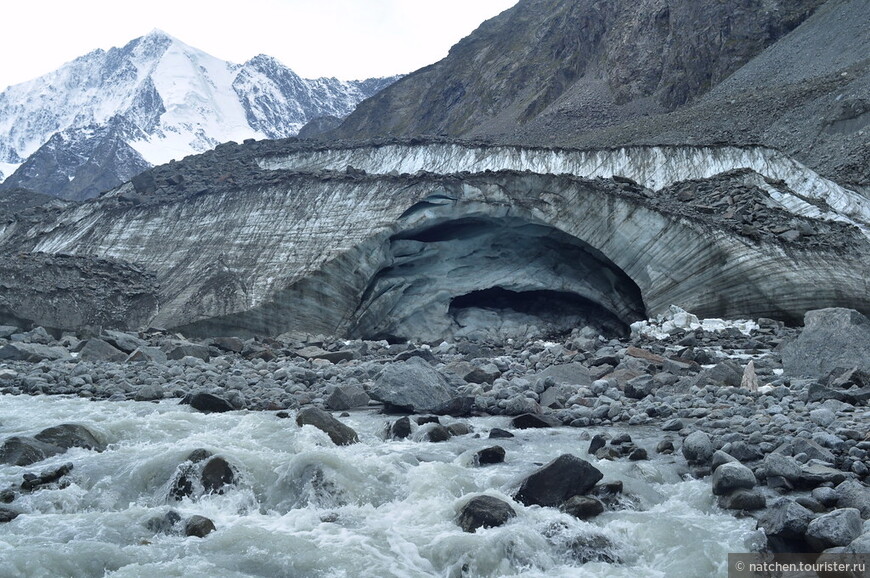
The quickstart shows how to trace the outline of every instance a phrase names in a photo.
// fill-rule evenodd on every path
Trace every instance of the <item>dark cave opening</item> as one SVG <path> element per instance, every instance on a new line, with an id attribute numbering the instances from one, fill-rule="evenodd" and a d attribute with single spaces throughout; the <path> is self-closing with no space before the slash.
<path id="1" fill-rule="evenodd" d="M 517 217 L 495 217 L 474 215 L 428 223 L 397 233 L 390 238 L 388 257 L 363 290 L 350 333 L 357 336 L 432 341 L 454 338 L 494 341 L 531 338 L 536 335 L 564 335 L 577 328 L 590 327 L 606 337 L 619 337 L 628 334 L 628 324 L 646 317 L 643 299 L 638 285 L 608 257 L 578 237 L 551 226 Z"/>
<path id="2" fill-rule="evenodd" d="M 456 319 L 462 310 L 475 308 L 497 312 L 502 319 L 508 311 L 539 319 L 543 326 L 549 327 L 554 336 L 563 333 L 570 333 L 571 329 L 580 325 L 589 325 L 600 331 L 606 337 L 619 337 L 628 335 L 629 326 L 615 315 L 595 302 L 573 293 L 553 290 L 512 291 L 499 287 L 493 287 L 486 289 L 478 290 L 452 298 L 449 308 L 449 314 Z"/>

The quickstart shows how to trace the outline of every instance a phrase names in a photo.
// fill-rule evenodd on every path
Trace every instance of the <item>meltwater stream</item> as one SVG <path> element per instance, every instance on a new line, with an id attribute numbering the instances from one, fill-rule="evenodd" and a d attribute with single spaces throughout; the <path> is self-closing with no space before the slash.
<path id="1" fill-rule="evenodd" d="M 548 576 L 688 577 L 727 576 L 727 552 L 744 552 L 755 522 L 736 518 L 716 508 L 708 480 L 682 480 L 677 462 L 665 456 L 647 462 L 599 461 L 588 455 L 579 429 L 515 430 L 513 439 L 486 439 L 492 427 L 508 428 L 508 418 L 470 418 L 474 433 L 440 443 L 422 442 L 422 430 L 404 441 L 385 441 L 381 434 L 388 417 L 366 410 L 341 419 L 359 433 L 360 443 L 337 448 L 323 432 L 265 412 L 198 413 L 175 402 L 91 402 L 80 398 L 0 395 L 0 438 L 31 434 L 63 422 L 87 425 L 109 445 L 103 453 L 77 448 L 28 467 L 0 466 L 0 489 L 20 485 L 23 476 L 72 462 L 71 485 L 21 494 L 10 506 L 22 514 L 0 527 L 0 577 L 75 576 L 149 577 L 160 576 L 371 577 Z M 633 505 L 583 522 L 553 508 L 527 507 L 510 500 L 523 478 L 562 453 L 573 453 L 590 461 L 604 473 L 604 481 L 622 480 Z M 170 483 L 191 451 L 202 448 L 226 459 L 240 473 L 237 485 L 226 493 L 176 501 L 169 497 Z M 455 521 L 464 502 L 482 492 L 510 501 L 518 515 L 504 526 L 465 533 Z M 150 531 L 147 522 L 172 510 L 184 518 L 199 514 L 213 520 L 217 530 L 202 538 Z M 474 466 L 473 453 L 497 443 L 506 449 L 505 464 Z M 634 428 L 631 436 L 652 455 L 657 438 L 644 439 Z"/>

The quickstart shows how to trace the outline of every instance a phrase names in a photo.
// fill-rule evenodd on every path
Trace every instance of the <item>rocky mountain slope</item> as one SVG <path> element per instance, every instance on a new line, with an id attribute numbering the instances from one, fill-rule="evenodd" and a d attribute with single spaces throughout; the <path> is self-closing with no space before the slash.
<path id="1" fill-rule="evenodd" d="M 152 165 L 211 149 L 220 142 L 293 136 L 310 120 L 324 116 L 345 117 L 360 101 L 388 85 L 394 78 L 344 82 L 333 78 L 303 79 L 275 59 L 261 54 L 240 65 L 219 60 L 162 32 L 157 30 L 120 48 L 93 51 L 40 78 L 9 88 L 0 95 L 0 168 L 7 176 L 3 187 L 22 187 L 70 199 L 88 198 L 117 185 Z"/>
<path id="2" fill-rule="evenodd" d="M 870 13 L 864 0 L 827 0 L 774 1 L 748 0 L 662 0 L 595 2 L 588 0 L 523 0 L 458 43 L 445 59 L 408 76 L 359 107 L 333 135 L 344 138 L 435 134 L 483 138 L 506 143 L 597 148 L 638 144 L 760 144 L 783 151 L 838 182 L 867 192 L 870 179 L 868 152 L 870 113 Z"/>

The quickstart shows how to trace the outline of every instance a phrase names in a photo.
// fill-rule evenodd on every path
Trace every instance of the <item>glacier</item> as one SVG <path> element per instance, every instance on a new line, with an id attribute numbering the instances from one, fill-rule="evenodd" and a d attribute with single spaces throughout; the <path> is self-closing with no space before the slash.
<path id="1" fill-rule="evenodd" d="M 338 335 L 435 341 L 444 337 L 478 335 L 554 326 L 561 316 L 612 334 L 626 333 L 633 322 L 666 312 L 674 304 L 701 317 L 742 318 L 768 317 L 799 323 L 806 310 L 835 305 L 870 312 L 870 243 L 860 227 L 866 225 L 861 200 L 782 157 L 794 171 L 778 181 L 740 165 L 739 159 L 768 159 L 759 171 L 775 165 L 765 151 L 641 148 L 606 151 L 579 151 L 486 147 L 461 143 L 393 142 L 332 149 L 284 141 L 265 141 L 240 145 L 223 145 L 208 153 L 149 170 L 150 186 L 131 181 L 90 202 L 53 211 L 49 217 L 13 221 L 0 231 L 0 249 L 9 252 L 59 254 L 131 264 L 154 279 L 155 306 L 148 323 L 196 335 L 275 335 L 291 330 Z M 578 158 L 600 169 L 613 175 L 579 176 L 566 172 Z M 817 214 L 795 214 L 793 204 L 776 199 L 794 199 L 814 208 Z M 828 191 L 825 200 L 809 195 L 814 190 Z M 750 207 L 744 218 L 734 212 L 738 206 Z M 704 178 L 700 174 L 715 169 L 726 172 Z"/>

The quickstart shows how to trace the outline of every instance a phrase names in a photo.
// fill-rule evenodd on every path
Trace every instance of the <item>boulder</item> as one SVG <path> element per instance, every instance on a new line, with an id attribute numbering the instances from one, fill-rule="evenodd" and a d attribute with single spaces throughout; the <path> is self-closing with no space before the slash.
<path id="1" fill-rule="evenodd" d="M 815 551 L 820 552 L 829 548 L 848 545 L 862 533 L 862 521 L 859 511 L 855 508 L 841 508 L 820 516 L 809 523 L 806 532 L 806 539 L 808 543 Z"/>
<path id="2" fill-rule="evenodd" d="M 109 330 L 105 330 L 100 337 L 113 347 L 127 354 L 128 354 L 140 347 L 147 346 L 147 342 L 132 334 L 119 331 Z"/>
<path id="3" fill-rule="evenodd" d="M 6 339 L 15 334 L 20 332 L 19 328 L 15 326 L 5 325 L 0 325 L 0 339 Z"/>
<path id="4" fill-rule="evenodd" d="M 773 452 L 765 456 L 763 463 L 767 476 L 778 476 L 793 482 L 799 479 L 802 473 L 801 466 L 794 458 L 780 453 Z"/>
<path id="5" fill-rule="evenodd" d="M 19 466 L 27 466 L 47 458 L 65 452 L 63 448 L 28 437 L 20 436 L 16 436 L 6 439 L 0 448 L 0 463 Z"/>
<path id="6" fill-rule="evenodd" d="M 74 447 L 78 447 L 94 450 L 100 452 L 105 450 L 106 446 L 95 436 L 93 432 L 86 427 L 78 424 L 61 424 L 61 425 L 50 427 L 43 430 L 34 436 L 39 441 L 59 447 L 65 450 Z"/>
<path id="7" fill-rule="evenodd" d="M 70 353 L 63 347 L 29 343 L 14 342 L 0 348 L 0 360 L 36 362 L 47 360 L 63 360 L 71 358 Z"/>
<path id="8" fill-rule="evenodd" d="M 598 499 L 591 497 L 578 495 L 570 498 L 560 507 L 563 511 L 582 520 L 585 520 L 596 516 L 604 512 L 604 504 Z"/>
<path id="9" fill-rule="evenodd" d="M 773 552 L 801 552 L 810 550 L 804 536 L 809 524 L 814 518 L 813 513 L 806 508 L 787 498 L 781 498 L 769 507 L 758 519 L 758 527 L 764 530 L 768 538 L 768 544 Z"/>
<path id="10" fill-rule="evenodd" d="M 628 380 L 625 385 L 624 392 L 626 397 L 634 399 L 642 399 L 648 395 L 652 394 L 658 385 L 651 375 L 646 374 Z"/>
<path id="11" fill-rule="evenodd" d="M 856 310 L 841 308 L 828 308 L 806 312 L 804 319 L 804 327 L 798 338 L 783 347 L 782 354 L 784 373 L 791 376 L 812 378 L 822 380 L 835 371 L 854 367 L 861 371 L 870 372 L 870 319 Z"/>
<path id="12" fill-rule="evenodd" d="M 209 361 L 211 355 L 207 346 L 193 343 L 183 343 L 172 348 L 167 355 L 168 359 L 173 360 L 179 360 L 188 356 L 200 359 L 204 361 Z"/>
<path id="13" fill-rule="evenodd" d="M 388 410 L 415 412 L 429 412 L 443 406 L 456 396 L 444 376 L 423 359 L 418 357 L 413 357 L 408 360 L 387 365 L 377 377 L 369 393 L 372 398 L 382 402 Z"/>
<path id="14" fill-rule="evenodd" d="M 860 482 L 853 480 L 845 480 L 834 488 L 837 494 L 837 505 L 841 508 L 854 508 L 858 509 L 863 519 L 870 520 L 870 488 Z"/>
<path id="15" fill-rule="evenodd" d="M 763 509 L 766 505 L 766 499 L 762 494 L 755 490 L 743 489 L 737 489 L 726 495 L 719 496 L 718 502 L 720 508 L 734 510 L 751 511 Z"/>
<path id="16" fill-rule="evenodd" d="M 404 439 L 410 436 L 412 432 L 411 420 L 406 416 L 399 419 L 390 426 L 390 434 L 393 439 Z"/>
<path id="17" fill-rule="evenodd" d="M 491 428 L 488 438 L 493 439 L 504 439 L 511 438 L 515 437 L 514 434 L 506 430 L 499 428 Z"/>
<path id="18" fill-rule="evenodd" d="M 370 399 L 368 395 L 362 387 L 358 385 L 341 385 L 336 387 L 326 400 L 326 405 L 330 410 L 341 411 L 366 406 Z"/>
<path id="19" fill-rule="evenodd" d="M 755 487 L 757 481 L 752 470 L 738 462 L 726 462 L 714 470 L 712 477 L 712 488 L 713 494 L 719 496 L 728 494 L 737 489 L 751 489 Z"/>
<path id="20" fill-rule="evenodd" d="M 231 336 L 224 336 L 222 337 L 216 337 L 211 340 L 211 344 L 223 351 L 234 353 L 240 353 L 244 350 L 245 344 L 240 338 Z"/>
<path id="21" fill-rule="evenodd" d="M 696 384 L 703 385 L 710 382 L 716 385 L 722 385 L 734 387 L 739 387 L 743 381 L 744 368 L 734 360 L 728 359 L 718 363 L 714 366 L 703 370 L 697 375 Z"/>
<path id="22" fill-rule="evenodd" d="M 485 465 L 503 463 L 505 458 L 506 453 L 504 448 L 500 446 L 494 446 L 486 448 L 479 451 L 475 454 L 474 462 L 479 465 Z"/>
<path id="23" fill-rule="evenodd" d="M 189 537 L 198 537 L 202 538 L 216 530 L 216 528 L 212 520 L 203 516 L 195 515 L 185 521 L 185 535 Z"/>
<path id="24" fill-rule="evenodd" d="M 691 464 L 708 464 L 713 456 L 714 448 L 709 435 L 702 431 L 695 431 L 688 435 L 683 441 L 682 452 L 687 461 Z"/>
<path id="25" fill-rule="evenodd" d="M 850 544 L 844 548 L 842 553 L 847 554 L 870 554 L 870 531 L 867 531 L 857 538 Z M 2 521 L 2 517 L 0 517 L 0 521 Z M 0 516 L 2 516 L 1 512 Z"/>
<path id="26" fill-rule="evenodd" d="M 587 450 L 588 454 L 594 455 L 601 449 L 605 447 L 606 443 L 606 437 L 602 434 L 596 434 L 591 438 L 589 447 Z"/>
<path id="27" fill-rule="evenodd" d="M 486 495 L 482 495 L 471 499 L 463 507 L 457 521 L 458 525 L 466 532 L 474 532 L 480 528 L 488 528 L 501 526 L 517 514 L 510 504 L 501 499 Z"/>
<path id="28" fill-rule="evenodd" d="M 128 355 L 125 361 L 130 362 L 150 362 L 164 364 L 169 360 L 165 352 L 158 348 L 147 346 L 143 346 L 137 348 Z"/>
<path id="29" fill-rule="evenodd" d="M 348 445 L 359 441 L 357 434 L 354 430 L 337 419 L 327 412 L 318 408 L 313 407 L 309 407 L 299 411 L 296 418 L 296 422 L 299 426 L 310 425 L 325 432 L 336 445 Z"/>
<path id="30" fill-rule="evenodd" d="M 441 424 L 436 423 L 429 427 L 425 434 L 426 439 L 431 442 L 443 442 L 448 440 L 452 435 L 449 429 Z"/>
<path id="31" fill-rule="evenodd" d="M 529 379 L 546 378 L 551 378 L 556 385 L 583 386 L 588 386 L 594 381 L 589 369 L 578 361 L 559 365 L 553 365 L 536 374 L 529 377 Z"/>
<path id="32" fill-rule="evenodd" d="M 227 400 L 212 394 L 205 392 L 198 392 L 183 399 L 181 403 L 187 403 L 195 410 L 205 413 L 217 413 L 231 411 L 235 409 Z"/>
<path id="33" fill-rule="evenodd" d="M 207 461 L 203 467 L 201 475 L 201 481 L 203 488 L 206 493 L 212 493 L 223 494 L 227 486 L 231 486 L 235 484 L 236 480 L 236 473 L 230 464 L 223 457 L 213 457 Z"/>
<path id="34" fill-rule="evenodd" d="M 557 427 L 562 424 L 554 417 L 546 415 L 526 413 L 514 417 L 511 422 L 512 426 L 518 429 L 532 429 Z"/>
<path id="35" fill-rule="evenodd" d="M 66 463 L 64 465 L 44 471 L 37 475 L 30 473 L 24 474 L 21 486 L 21 490 L 26 491 L 32 491 L 42 486 L 56 482 L 73 470 L 73 463 Z"/>
<path id="36" fill-rule="evenodd" d="M 165 534 L 174 533 L 176 526 L 181 520 L 181 516 L 174 510 L 169 510 L 164 516 L 156 516 L 151 518 L 145 522 L 145 527 L 150 531 L 156 534 L 160 533 Z"/>
<path id="37" fill-rule="evenodd" d="M 558 506 L 562 504 L 571 497 L 584 494 L 591 490 L 603 476 L 602 472 L 586 461 L 571 454 L 563 454 L 541 468 L 523 481 L 515 498 L 525 505 Z"/>
<path id="38" fill-rule="evenodd" d="M 88 340 L 79 352 L 79 358 L 83 361 L 106 362 L 115 362 L 119 363 L 125 361 L 129 355 L 114 347 L 102 339 L 94 338 Z"/>
<path id="39" fill-rule="evenodd" d="M 16 518 L 20 513 L 4 507 L 0 507 L 0 523 L 5 523 L 10 522 Z"/>

